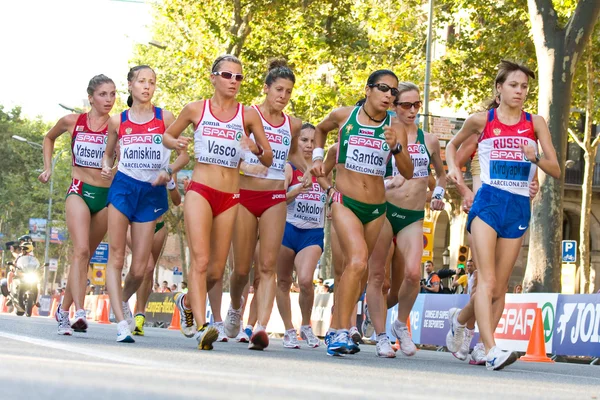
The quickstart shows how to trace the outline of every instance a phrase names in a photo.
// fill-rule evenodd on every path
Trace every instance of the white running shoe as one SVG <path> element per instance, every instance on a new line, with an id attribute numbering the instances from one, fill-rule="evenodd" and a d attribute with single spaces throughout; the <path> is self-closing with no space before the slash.
<path id="1" fill-rule="evenodd" d="M 459 351 L 455 353 L 452 353 L 456 358 L 462 361 L 466 360 L 467 356 L 468 358 L 470 348 L 470 344 L 474 335 L 474 330 L 466 329 L 465 329 L 464 333 L 465 337 L 462 345 Z"/>
<path id="2" fill-rule="evenodd" d="M 58 323 L 58 329 L 57 331 L 58 335 L 64 335 L 69 336 L 73 335 L 73 330 L 71 327 L 69 319 L 69 312 L 63 312 L 59 304 L 55 317 Z"/>
<path id="3" fill-rule="evenodd" d="M 215 321 L 214 326 L 218 331 L 218 337 L 216 341 L 219 342 L 228 342 L 228 338 L 226 334 L 225 336 L 224 330 L 224 326 L 223 322 L 216 322 Z"/>
<path id="4" fill-rule="evenodd" d="M 241 305 L 239 309 L 233 309 L 231 303 L 230 304 L 224 323 L 224 332 L 227 336 L 232 338 L 236 337 L 239 332 L 241 324 L 241 320 L 243 316 L 243 309 L 244 299 L 242 296 L 240 303 Z"/>
<path id="5" fill-rule="evenodd" d="M 194 320 L 193 313 L 191 309 L 186 309 L 184 305 L 184 300 L 185 294 L 180 292 L 175 295 L 174 299 L 175 303 L 178 308 L 180 316 L 180 330 L 184 336 L 190 338 L 195 336 L 197 329 Z"/>
<path id="6" fill-rule="evenodd" d="M 365 318 L 362 323 L 362 327 L 363 337 L 368 338 L 370 339 L 375 332 L 375 330 L 374 326 L 371 321 L 367 305 L 365 305 Z"/>
<path id="7" fill-rule="evenodd" d="M 404 355 L 408 356 L 412 356 L 416 354 L 417 349 L 412 339 L 411 333 L 409 331 L 407 325 L 401 326 L 401 322 L 396 319 L 392 325 L 392 333 L 398 338 L 400 345 L 400 350 Z"/>
<path id="8" fill-rule="evenodd" d="M 396 358 L 396 353 L 393 349 L 391 345 L 390 341 L 386 334 L 381 336 L 378 340 L 376 346 L 376 356 L 384 358 Z"/>
<path id="9" fill-rule="evenodd" d="M 348 335 L 352 340 L 355 344 L 363 344 L 361 335 L 356 326 L 354 326 L 349 329 Z"/>
<path id="10" fill-rule="evenodd" d="M 129 324 L 125 319 L 117 324 L 117 342 L 128 343 L 133 343 L 135 342 L 133 338 L 133 336 L 129 327 Z"/>
<path id="11" fill-rule="evenodd" d="M 496 346 L 494 346 L 488 353 L 486 359 L 486 368 L 489 370 L 500 370 L 513 363 L 518 359 L 517 353 L 503 350 Z"/>
<path id="12" fill-rule="evenodd" d="M 297 336 L 297 332 L 296 330 L 292 328 L 292 329 L 286 331 L 283 338 L 283 344 L 284 348 L 296 349 L 300 349 L 300 345 Z"/>
<path id="13" fill-rule="evenodd" d="M 75 311 L 74 319 L 75 318 L 73 323 L 71 324 L 71 328 L 76 332 L 83 332 L 85 333 L 87 331 L 88 325 L 86 317 L 86 311 L 82 309 Z"/>
<path id="14" fill-rule="evenodd" d="M 307 342 L 306 343 L 309 347 L 314 348 L 318 347 L 320 346 L 320 342 L 319 338 L 315 335 L 310 325 L 306 326 L 302 326 L 300 331 L 300 335 L 303 340 Z"/>
<path id="15" fill-rule="evenodd" d="M 133 315 L 130 309 L 128 302 L 122 302 L 122 309 L 124 317 L 124 318 L 127 322 L 129 326 L 130 331 L 133 331 L 135 328 L 135 321 L 133 317 Z"/>
<path id="16" fill-rule="evenodd" d="M 475 345 L 475 346 L 472 352 L 471 351 L 471 356 L 469 362 L 470 365 L 485 365 L 486 363 L 486 357 L 484 344 L 480 342 Z"/>
<path id="17" fill-rule="evenodd" d="M 452 353 L 458 352 L 461 348 L 465 338 L 465 326 L 458 325 L 457 318 L 458 315 L 461 310 L 457 308 L 450 308 L 448 316 L 449 330 L 446 337 L 446 346 L 448 350 Z"/>
<path id="18" fill-rule="evenodd" d="M 244 343 L 249 343 L 249 337 L 244 328 L 243 330 L 240 326 L 240 330 L 238 334 L 235 339 L 237 342 Z"/>

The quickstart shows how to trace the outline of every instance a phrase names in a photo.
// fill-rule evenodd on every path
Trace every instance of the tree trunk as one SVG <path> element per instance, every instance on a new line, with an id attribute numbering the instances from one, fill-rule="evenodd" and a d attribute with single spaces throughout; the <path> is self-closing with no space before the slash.
<path id="1" fill-rule="evenodd" d="M 547 120 L 553 144 L 556 150 L 559 166 L 564 166 L 566 158 L 567 131 L 572 93 L 572 84 L 573 76 L 578 59 L 588 41 L 600 11 L 600 3 L 595 0 L 580 0 L 566 27 L 562 28 L 558 26 L 558 17 L 551 0 L 528 0 L 529 11 L 538 65 L 539 96 L 538 101 L 538 113 Z M 524 282 L 526 292 L 559 292 L 561 284 L 560 280 L 561 270 L 560 256 L 562 233 L 564 172 L 558 181 L 539 171 L 540 191 L 533 203 L 528 261 Z"/>

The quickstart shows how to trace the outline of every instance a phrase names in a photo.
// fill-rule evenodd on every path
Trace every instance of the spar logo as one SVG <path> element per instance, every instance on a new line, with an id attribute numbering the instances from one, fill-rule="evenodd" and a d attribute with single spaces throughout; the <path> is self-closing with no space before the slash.
<path id="1" fill-rule="evenodd" d="M 284 136 L 283 139 L 283 143 L 285 146 L 289 146 L 290 144 L 290 138 L 288 136 Z"/>
<path id="2" fill-rule="evenodd" d="M 351 136 L 349 139 L 349 144 L 362 147 L 366 147 L 378 150 L 382 148 L 382 143 L 389 151 L 389 147 L 386 142 L 381 141 L 383 140 L 373 139 L 357 136 Z"/>
<path id="3" fill-rule="evenodd" d="M 426 150 L 425 151 L 425 146 L 421 144 L 408 144 L 408 152 L 411 154 L 416 154 L 420 153 L 421 154 L 425 154 Z"/>
<path id="4" fill-rule="evenodd" d="M 506 303 L 501 319 L 495 331 L 495 338 L 499 339 L 520 340 L 526 341 L 529 340 L 535 318 L 535 312 L 538 307 L 538 302 L 533 302 L 529 303 Z M 555 311 L 552 303 L 546 302 L 542 307 L 542 313 L 544 330 L 545 342 L 548 342 L 552 337 L 553 327 L 555 318 Z"/>
<path id="5" fill-rule="evenodd" d="M 221 128 L 205 127 L 203 129 L 203 135 L 209 137 L 220 138 L 228 140 L 234 140 L 241 141 L 241 132 L 234 132 L 236 131 Z"/>
<path id="6" fill-rule="evenodd" d="M 154 135 L 153 142 L 156 144 L 161 144 L 162 142 L 162 135 Z"/>
<path id="7" fill-rule="evenodd" d="M 267 138 L 270 143 L 282 144 L 283 140 L 281 135 L 273 133 L 267 132 L 265 132 L 265 134 Z"/>
<path id="8" fill-rule="evenodd" d="M 600 303 L 595 303 L 590 302 L 586 303 L 565 303 L 562 310 L 562 313 L 558 319 L 558 324 L 556 332 L 560 337 L 560 345 L 567 339 L 572 345 L 579 342 L 588 343 L 600 343 Z"/>
<path id="9" fill-rule="evenodd" d="M 507 160 L 520 161 L 524 158 L 524 154 L 519 150 L 492 150 L 490 154 L 490 159 Z M 527 161 L 528 161 L 526 158 L 524 159 Z"/>
<path id="10" fill-rule="evenodd" d="M 130 134 L 122 137 L 123 143 L 124 145 L 141 144 L 151 144 L 155 141 L 154 140 L 153 136 L 159 136 L 161 135 L 143 134 Z M 161 140 L 161 141 L 157 143 L 161 143 L 163 139 L 159 139 Z"/>
<path id="11" fill-rule="evenodd" d="M 85 134 L 81 134 L 77 135 L 77 141 L 82 142 L 98 144 L 105 144 L 107 141 L 107 136 L 103 135 Z"/>
<path id="12" fill-rule="evenodd" d="M 385 151 L 389 151 L 390 149 L 388 144 L 386 143 L 388 142 L 383 142 L 382 149 Z"/>
<path id="13" fill-rule="evenodd" d="M 372 129 L 360 128 L 358 133 L 361 135 L 374 137 L 375 132 L 376 131 Z"/>

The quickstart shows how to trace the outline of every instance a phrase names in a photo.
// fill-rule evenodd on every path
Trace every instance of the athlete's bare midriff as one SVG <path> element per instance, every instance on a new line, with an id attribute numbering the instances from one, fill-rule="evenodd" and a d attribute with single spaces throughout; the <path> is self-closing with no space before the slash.
<path id="1" fill-rule="evenodd" d="M 382 177 L 372 175 L 368 175 L 347 170 L 343 164 L 339 163 L 336 167 L 337 171 L 336 176 L 336 188 L 340 193 L 353 199 L 368 204 L 381 204 L 385 202 L 385 190 Z"/>
<path id="2" fill-rule="evenodd" d="M 259 191 L 266 191 L 285 190 L 285 180 L 277 180 L 241 175 L 240 178 L 240 189 Z"/>
<path id="3" fill-rule="evenodd" d="M 419 211 L 424 209 L 426 200 L 426 195 L 428 184 L 428 178 L 420 178 L 418 179 L 413 179 L 405 181 L 401 187 L 389 189 L 386 192 L 386 201 L 398 207 L 409 210 L 415 210 Z"/>
<path id="4" fill-rule="evenodd" d="M 96 169 L 76 166 L 72 166 L 72 178 L 77 179 L 87 184 L 98 187 L 106 188 L 110 187 L 112 181 L 101 178 L 101 169 Z"/>
<path id="5" fill-rule="evenodd" d="M 210 187 L 213 189 L 228 193 L 237 193 L 239 190 L 239 172 L 238 168 L 228 168 L 212 164 L 207 164 L 196 162 L 192 176 L 192 180 Z"/>

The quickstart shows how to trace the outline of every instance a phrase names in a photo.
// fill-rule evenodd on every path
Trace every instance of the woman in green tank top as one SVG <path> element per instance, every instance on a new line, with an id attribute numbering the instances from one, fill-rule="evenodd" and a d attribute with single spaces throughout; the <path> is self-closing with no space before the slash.
<path id="1" fill-rule="evenodd" d="M 338 129 L 339 145 L 337 162 L 336 191 L 333 195 L 332 214 L 333 222 L 344 256 L 344 272 L 336 287 L 338 295 L 331 328 L 326 337 L 328 355 L 335 356 L 359 351 L 358 346 L 348 339 L 348 330 L 353 308 L 362 290 L 360 282 L 367 269 L 367 262 L 375 244 L 385 217 L 386 207 L 383 179 L 387 161 L 393 155 L 402 175 L 410 179 L 413 173 L 413 165 L 405 149 L 407 145 L 406 133 L 395 118 L 388 116 L 387 110 L 393 103 L 398 92 L 398 79 L 391 70 L 377 70 L 370 75 L 365 88 L 366 99 L 363 105 L 358 107 L 342 107 L 331 112 L 316 128 L 312 172 L 317 177 L 324 176 L 323 149 L 328 133 Z"/>

